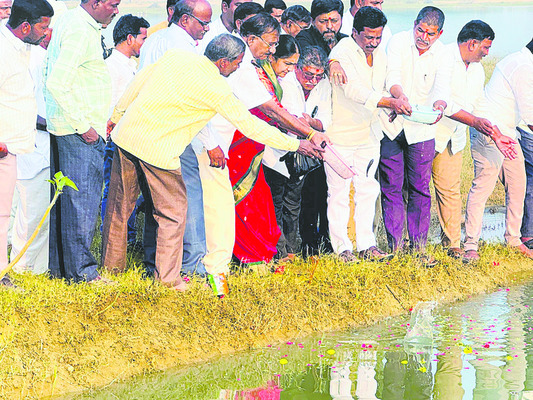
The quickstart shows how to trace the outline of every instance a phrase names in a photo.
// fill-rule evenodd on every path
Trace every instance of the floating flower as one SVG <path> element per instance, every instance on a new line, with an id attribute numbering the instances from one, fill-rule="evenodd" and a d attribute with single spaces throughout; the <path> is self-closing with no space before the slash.
<path id="1" fill-rule="evenodd" d="M 420 367 L 418 370 L 423 373 L 424 373 L 428 370 L 424 367 Z"/>
<path id="2" fill-rule="evenodd" d="M 473 350 L 472 351 L 472 347 L 468 346 L 464 348 L 463 352 L 466 354 L 471 354 Z"/>
<path id="3" fill-rule="evenodd" d="M 288 362 L 289 361 L 285 358 L 281 358 L 279 361 L 281 365 L 286 365 Z"/>
<path id="4" fill-rule="evenodd" d="M 401 364 L 405 365 L 409 362 L 407 360 L 403 360 L 402 359 Z"/>
<path id="5" fill-rule="evenodd" d="M 333 355 L 335 354 L 335 350 L 333 349 L 329 349 L 325 352 L 329 355 Z"/>
<path id="6" fill-rule="evenodd" d="M 508 360 L 512 360 L 513 357 L 511 356 L 507 356 L 506 359 Z"/>

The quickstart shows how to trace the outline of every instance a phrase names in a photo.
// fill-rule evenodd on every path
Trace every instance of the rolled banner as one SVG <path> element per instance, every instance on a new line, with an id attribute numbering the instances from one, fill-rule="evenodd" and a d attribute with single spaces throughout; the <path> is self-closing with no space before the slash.
<path id="1" fill-rule="evenodd" d="M 334 148 L 333 146 L 328 144 L 325 141 L 321 143 L 321 147 L 325 150 L 322 154 L 323 159 L 338 175 L 344 179 L 349 179 L 358 174 L 353 169 L 344 159 Z"/>

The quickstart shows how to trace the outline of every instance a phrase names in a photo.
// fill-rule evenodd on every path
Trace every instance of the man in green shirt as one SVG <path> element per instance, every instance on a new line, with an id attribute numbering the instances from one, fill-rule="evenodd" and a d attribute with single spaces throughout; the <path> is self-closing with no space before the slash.
<path id="1" fill-rule="evenodd" d="M 97 263 L 90 250 L 98 214 L 103 182 L 103 158 L 106 134 L 106 125 L 111 98 L 111 80 L 102 56 L 101 41 L 101 25 L 109 25 L 118 11 L 119 0 L 82 0 L 80 6 L 65 13 L 57 23 L 48 50 L 48 58 L 45 70 L 45 92 L 48 129 L 51 134 L 51 174 L 61 171 L 75 182 L 80 191 L 66 190 L 51 213 L 50 228 L 50 271 L 52 276 L 65 278 L 73 282 L 88 281 L 103 281 L 96 270 Z"/>

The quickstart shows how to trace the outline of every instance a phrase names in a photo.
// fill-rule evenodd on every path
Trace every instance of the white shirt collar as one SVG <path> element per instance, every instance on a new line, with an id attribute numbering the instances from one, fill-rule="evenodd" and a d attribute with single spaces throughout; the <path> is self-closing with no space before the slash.
<path id="1" fill-rule="evenodd" d="M 0 24 L 0 31 L 12 45 L 17 51 L 29 51 L 31 45 L 24 42 L 13 34 L 13 32 L 8 28 L 6 24 L 2 24 L 1 26 Z"/>
<path id="2" fill-rule="evenodd" d="M 167 34 L 175 37 L 175 40 L 184 40 L 189 44 L 194 47 L 198 46 L 198 41 L 197 41 L 190 36 L 188 32 L 187 32 L 182 28 L 178 25 L 174 23 L 172 23 L 167 29 Z"/>

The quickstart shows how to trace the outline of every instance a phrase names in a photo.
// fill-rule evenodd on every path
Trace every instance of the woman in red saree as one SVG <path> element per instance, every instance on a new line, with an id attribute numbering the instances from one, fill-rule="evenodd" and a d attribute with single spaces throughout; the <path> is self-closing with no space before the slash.
<path id="1" fill-rule="evenodd" d="M 266 262 L 270 261 L 277 252 L 276 246 L 281 233 L 278 227 L 270 188 L 265 179 L 262 166 L 262 157 L 265 146 L 243 135 L 237 130 L 234 135 L 228 156 L 229 160 L 227 164 L 235 198 L 236 227 L 236 237 L 233 254 L 243 264 Z M 298 49 L 295 41 L 290 35 L 281 35 L 275 53 L 270 61 L 258 61 L 256 67 L 259 78 L 277 103 L 281 107 L 282 90 L 278 80 L 294 69 L 299 57 Z M 274 125 L 268 117 L 257 108 L 250 111 L 259 118 Z"/>

